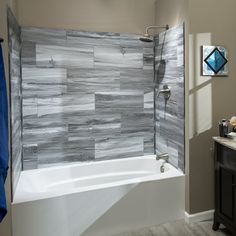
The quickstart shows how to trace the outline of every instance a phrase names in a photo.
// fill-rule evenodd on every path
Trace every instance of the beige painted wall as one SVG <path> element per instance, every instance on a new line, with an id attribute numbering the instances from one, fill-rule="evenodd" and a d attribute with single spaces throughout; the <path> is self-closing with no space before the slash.
<path id="1" fill-rule="evenodd" d="M 39 0 L 18 0 L 18 12 L 20 25 L 25 26 L 34 26 L 54 28 L 77 29 L 92 31 L 100 31 L 136 33 L 142 33 L 145 27 L 154 23 L 155 19 L 155 0 L 80 0 Z"/>
<path id="2" fill-rule="evenodd" d="M 187 120 L 187 137 L 186 144 L 189 144 L 189 151 L 187 148 L 186 165 L 186 211 L 191 214 L 209 210 L 214 208 L 214 169 L 212 146 L 213 148 L 212 136 L 218 135 L 218 121 L 223 118 L 231 118 L 236 112 L 233 108 L 236 97 L 235 89 L 236 85 L 236 67 L 233 65 L 236 64 L 236 43 L 236 34 L 231 26 L 236 20 L 235 10 L 236 8 L 236 0 L 230 0 L 224 1 L 216 0 L 157 0 L 157 11 L 156 24 L 163 24 L 168 23 L 171 25 L 177 24 L 185 19 L 186 24 L 186 102 L 189 103 L 186 108 Z M 220 78 L 202 77 L 200 74 L 200 45 L 222 45 L 229 49 L 229 56 L 230 76 L 226 78 Z M 219 20 L 219 16 L 224 16 Z"/>
<path id="3" fill-rule="evenodd" d="M 11 8 L 11 12 L 12 11 L 16 18 L 18 18 L 18 0 L 7 0 L 7 3 L 10 8 Z"/>
<path id="4" fill-rule="evenodd" d="M 216 0 L 190 0 L 189 8 L 190 22 L 189 32 L 190 36 L 189 41 L 189 46 L 190 72 L 189 76 L 190 108 L 190 123 L 189 127 L 190 143 L 190 163 L 189 167 L 190 175 L 190 212 L 193 213 L 209 210 L 214 208 L 214 195 L 213 160 L 211 148 L 213 143 L 211 139 L 213 135 L 218 135 L 218 121 L 223 118 L 229 118 L 236 114 L 235 106 L 236 96 L 235 90 L 236 86 L 236 43 L 236 33 L 232 27 L 236 19 L 235 8 L 236 10 L 236 0 L 230 0 L 224 1 Z M 230 75 L 226 78 L 218 78 L 204 77 L 200 76 L 200 46 L 206 44 L 221 45 L 226 47 L 229 51 L 229 67 Z"/>
<path id="5" fill-rule="evenodd" d="M 0 0 L 0 35 L 3 39 L 4 37 L 3 49 L 4 55 L 5 73 L 6 75 L 7 85 L 9 85 L 9 78 L 8 59 L 8 45 L 7 26 L 7 11 L 6 13 L 7 0 Z M 10 206 L 11 199 L 11 195 L 10 174 L 10 170 L 8 173 L 8 177 L 5 186 L 7 198 L 8 212 L 8 213 L 6 217 L 0 225 L 0 235 L 3 236 L 11 236 L 11 204 Z"/>
<path id="6" fill-rule="evenodd" d="M 170 27 L 177 25 L 186 21 L 187 11 L 188 4 L 188 0 L 157 0 L 156 3 L 156 18 L 155 20 L 157 25 L 164 25 L 169 24 Z"/>

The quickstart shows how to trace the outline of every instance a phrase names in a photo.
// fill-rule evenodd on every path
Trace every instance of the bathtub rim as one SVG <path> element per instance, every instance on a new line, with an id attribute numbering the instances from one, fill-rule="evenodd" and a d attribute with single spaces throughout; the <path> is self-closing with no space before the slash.
<path id="1" fill-rule="evenodd" d="M 136 160 L 149 159 L 153 160 L 155 157 L 155 155 L 149 155 L 147 156 L 142 156 L 136 157 L 126 158 L 111 160 L 107 160 L 95 162 L 77 163 L 71 163 L 67 165 L 61 166 L 56 166 L 39 169 L 30 170 L 22 171 L 20 177 L 12 203 L 12 205 L 15 205 L 24 203 L 37 201 L 44 200 L 51 198 L 63 197 L 69 194 L 78 194 L 83 192 L 94 191 L 99 189 L 103 189 L 128 185 L 132 185 L 135 186 L 141 183 L 156 181 L 161 181 L 165 179 L 169 179 L 173 178 L 184 177 L 185 175 L 182 171 L 178 169 L 169 163 L 166 163 L 169 169 L 169 170 L 163 173 L 157 173 L 148 175 L 144 177 L 140 177 L 113 182 L 82 187 L 78 188 L 72 188 L 68 190 L 61 192 L 42 192 L 28 193 L 31 197 L 28 197 L 27 192 L 23 191 L 24 194 L 23 197 L 21 193 L 20 197 L 18 192 L 23 193 L 18 189 L 22 180 L 22 176 L 32 173 L 39 173 L 46 172 L 52 170 L 57 170 L 66 169 L 71 167 L 82 166 L 87 166 L 106 163 L 113 163 L 123 161 L 128 161 Z"/>
<path id="2" fill-rule="evenodd" d="M 41 172 L 47 172 L 50 168 L 50 170 L 61 169 L 65 169 L 69 167 L 82 166 L 86 166 L 103 164 L 113 163 L 123 161 L 131 161 L 135 159 L 136 160 L 149 159 L 154 159 L 157 157 L 154 155 L 144 155 L 146 156 L 142 156 L 123 158 L 119 158 L 111 160 L 100 160 L 81 162 L 62 163 L 61 164 L 45 167 L 47 166 L 40 168 L 36 169 L 26 170 L 21 171 L 21 175 L 22 173 Z M 176 166 L 175 168 L 177 169 Z"/>

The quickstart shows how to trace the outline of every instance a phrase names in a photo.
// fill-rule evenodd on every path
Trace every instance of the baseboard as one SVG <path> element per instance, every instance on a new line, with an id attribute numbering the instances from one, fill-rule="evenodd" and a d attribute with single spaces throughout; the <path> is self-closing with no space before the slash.
<path id="1" fill-rule="evenodd" d="M 213 219 L 214 211 L 214 210 L 211 210 L 207 211 L 194 214 L 187 214 L 189 213 L 185 212 L 185 222 L 189 224 L 199 222 L 208 220 L 212 220 Z"/>

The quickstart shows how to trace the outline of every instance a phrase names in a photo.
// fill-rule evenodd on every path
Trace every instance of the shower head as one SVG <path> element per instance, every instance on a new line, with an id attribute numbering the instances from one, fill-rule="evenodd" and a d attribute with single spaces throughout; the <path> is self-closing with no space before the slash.
<path id="1" fill-rule="evenodd" d="M 148 34 L 144 34 L 143 36 L 138 39 L 143 42 L 149 42 L 147 43 L 153 42 L 153 41 L 152 37 Z"/>
<path id="2" fill-rule="evenodd" d="M 143 36 L 139 38 L 141 40 L 139 41 L 146 42 L 153 42 L 153 40 L 150 34 L 149 35 L 149 30 L 152 29 L 163 29 L 167 30 L 169 29 L 169 25 L 165 25 L 167 26 L 150 26 L 146 28 L 146 32 Z"/>

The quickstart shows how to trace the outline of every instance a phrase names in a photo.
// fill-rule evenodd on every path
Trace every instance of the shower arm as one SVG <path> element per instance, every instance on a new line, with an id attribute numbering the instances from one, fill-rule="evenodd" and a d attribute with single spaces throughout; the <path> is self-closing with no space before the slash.
<path id="1" fill-rule="evenodd" d="M 146 29 L 146 33 L 144 34 L 149 35 L 149 30 L 154 29 L 164 29 L 168 30 L 169 29 L 169 25 L 165 25 L 167 26 L 148 26 Z"/>

